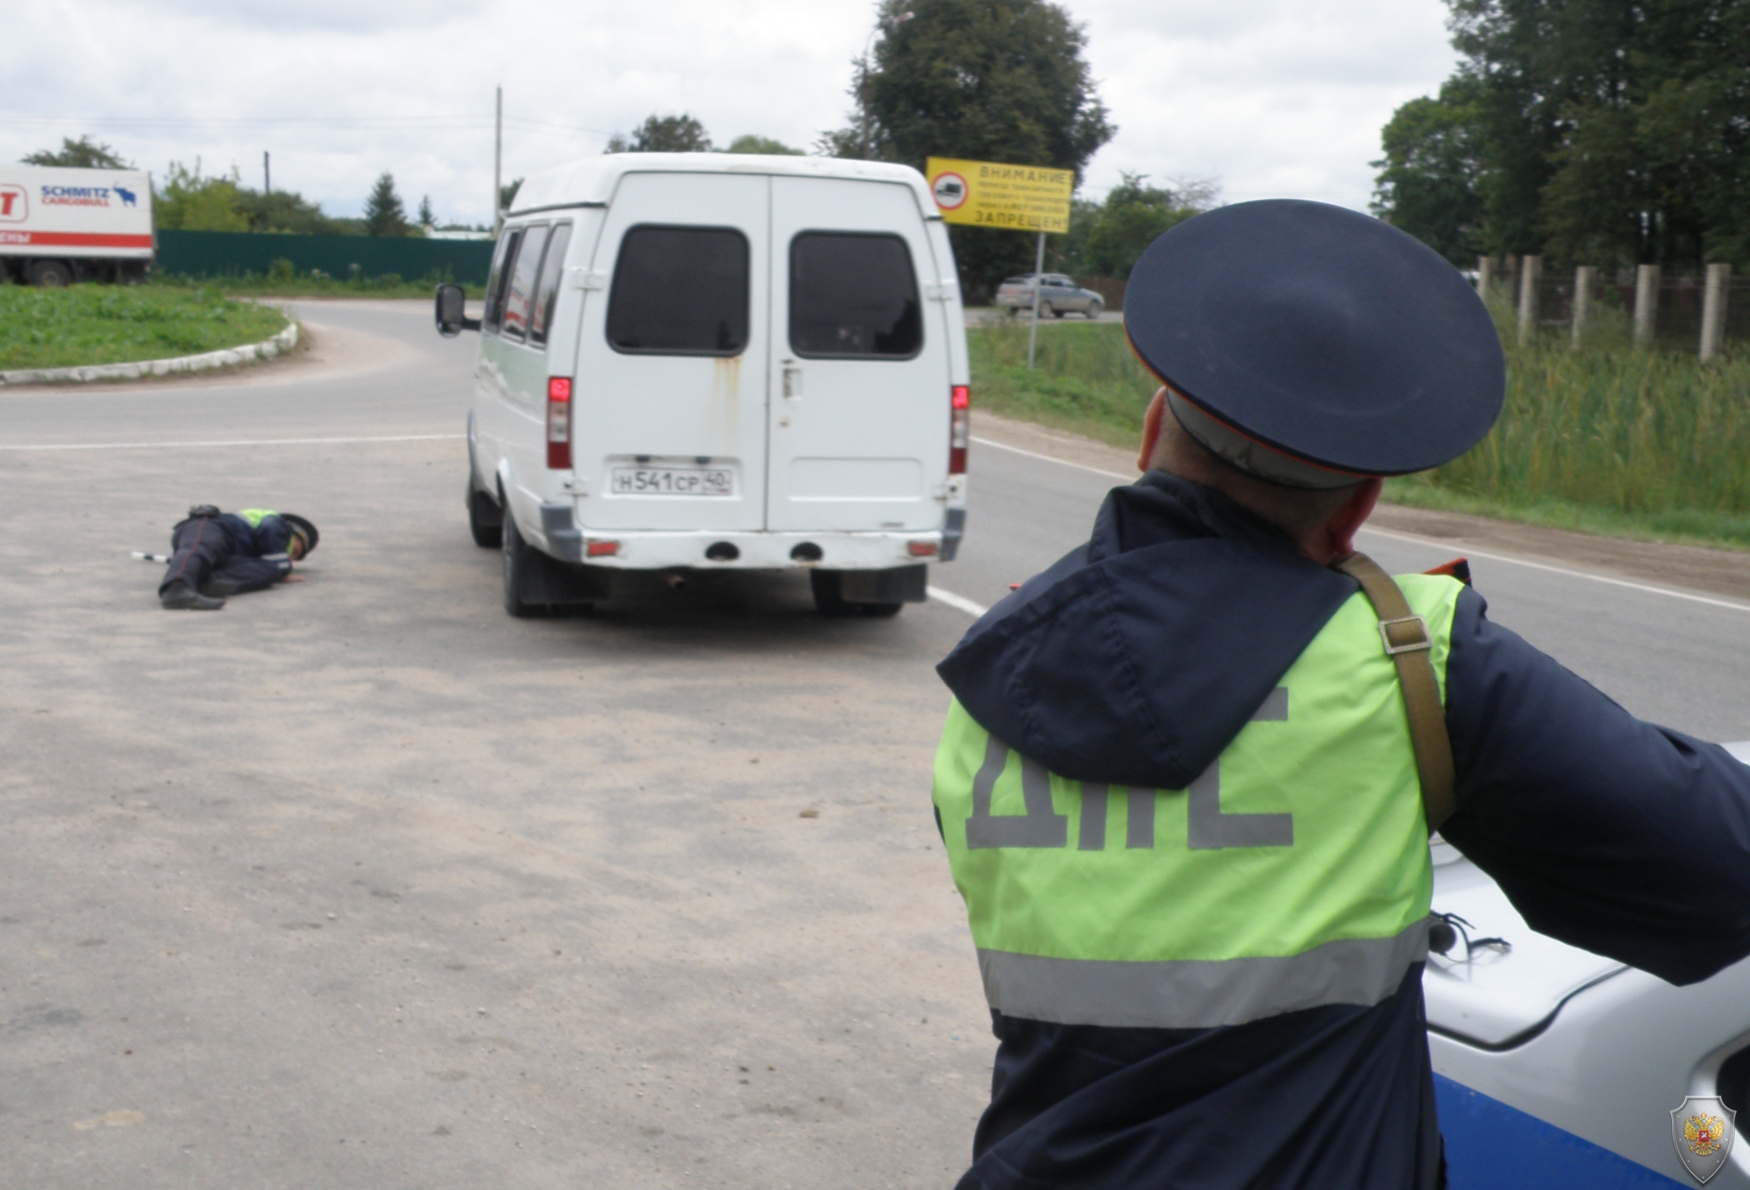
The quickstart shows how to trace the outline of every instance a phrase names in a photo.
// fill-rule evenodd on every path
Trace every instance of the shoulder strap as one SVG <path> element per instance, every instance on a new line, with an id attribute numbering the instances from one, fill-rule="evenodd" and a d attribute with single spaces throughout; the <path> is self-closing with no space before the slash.
<path id="1" fill-rule="evenodd" d="M 1432 640 L 1425 620 L 1414 613 L 1394 579 L 1368 557 L 1356 551 L 1332 563 L 1333 568 L 1357 580 L 1376 613 L 1385 650 L 1394 661 L 1407 714 L 1428 829 L 1432 834 L 1456 809 L 1454 763 L 1435 671 L 1431 659 Z"/>

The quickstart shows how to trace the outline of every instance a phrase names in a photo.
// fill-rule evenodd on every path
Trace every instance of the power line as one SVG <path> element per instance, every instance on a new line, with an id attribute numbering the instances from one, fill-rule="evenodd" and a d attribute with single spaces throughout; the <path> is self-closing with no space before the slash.
<path id="1" fill-rule="evenodd" d="M 435 130 L 491 128 L 492 116 L 463 114 L 449 115 L 291 117 L 188 117 L 184 116 L 142 117 L 89 116 L 85 117 L 46 116 L 0 116 L 0 124 L 19 125 L 120 126 L 142 128 L 231 127 L 250 128 L 265 126 L 283 127 L 352 128 L 384 127 L 388 128 L 423 127 Z M 506 116 L 506 122 L 529 129 L 552 130 L 606 136 L 614 134 L 609 130 L 524 117 Z"/>
<path id="2" fill-rule="evenodd" d="M 262 125 L 327 127 L 376 124 L 390 126 L 423 123 L 431 127 L 445 129 L 477 125 L 489 128 L 492 117 L 472 114 L 459 115 L 282 117 L 130 117 L 0 116 L 0 124 L 27 125 L 31 124 L 114 125 L 150 127 L 219 126 L 253 127 Z"/>

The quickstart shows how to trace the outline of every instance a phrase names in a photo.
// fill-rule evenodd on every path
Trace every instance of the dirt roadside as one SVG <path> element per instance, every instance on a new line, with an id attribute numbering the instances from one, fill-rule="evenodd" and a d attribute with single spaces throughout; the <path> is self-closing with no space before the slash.
<path id="1" fill-rule="evenodd" d="M 1493 553 L 1573 568 L 1605 576 L 1750 600 L 1750 552 L 1665 543 L 1635 541 L 1539 527 L 1472 515 L 1382 504 L 1368 523 L 1371 527 L 1450 545 L 1454 554 Z M 1111 474 L 1116 482 L 1137 475 L 1135 453 L 1074 434 L 980 411 L 974 414 L 975 450 L 978 438 Z"/>

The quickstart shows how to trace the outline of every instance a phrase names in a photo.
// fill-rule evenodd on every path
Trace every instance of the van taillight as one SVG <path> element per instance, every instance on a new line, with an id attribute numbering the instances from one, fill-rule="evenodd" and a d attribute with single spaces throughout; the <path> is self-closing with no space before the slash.
<path id="1" fill-rule="evenodd" d="M 951 387 L 951 420 L 949 474 L 962 474 L 966 473 L 967 451 L 970 435 L 970 387 L 963 385 L 956 385 Z"/>
<path id="2" fill-rule="evenodd" d="M 571 378 L 551 377 L 548 384 L 547 423 L 547 466 L 551 469 L 570 469 L 572 465 L 571 446 Z"/>

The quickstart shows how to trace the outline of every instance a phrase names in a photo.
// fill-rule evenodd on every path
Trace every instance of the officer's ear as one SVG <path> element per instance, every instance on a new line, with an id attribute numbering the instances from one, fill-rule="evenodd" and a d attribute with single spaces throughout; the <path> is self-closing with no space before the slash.
<path id="1" fill-rule="evenodd" d="M 1137 464 L 1139 472 L 1147 472 L 1151 467 L 1153 458 L 1161 435 L 1166 408 L 1166 389 L 1164 386 L 1157 390 L 1148 407 L 1145 416 L 1141 446 Z"/>
<path id="2" fill-rule="evenodd" d="M 1322 565 L 1354 551 L 1353 538 L 1375 509 L 1383 488 L 1383 479 L 1370 478 L 1357 485 L 1349 497 L 1331 514 L 1314 534 L 1314 540 L 1303 543 L 1303 551 Z"/>

